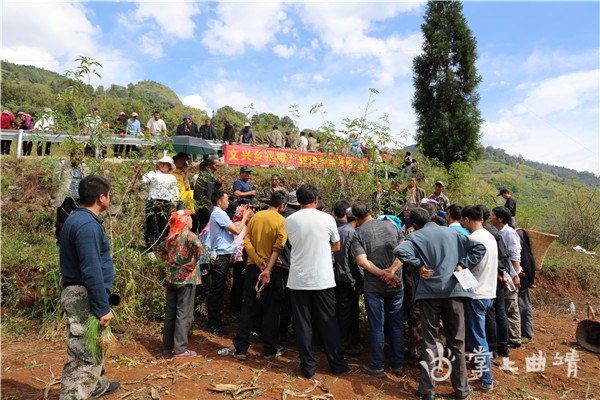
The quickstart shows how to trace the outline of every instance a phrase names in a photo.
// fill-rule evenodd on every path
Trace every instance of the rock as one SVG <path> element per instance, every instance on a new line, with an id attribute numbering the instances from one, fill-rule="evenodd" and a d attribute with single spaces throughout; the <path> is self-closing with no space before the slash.
<path id="1" fill-rule="evenodd" d="M 11 185 L 7 187 L 7 190 L 12 191 L 18 190 L 20 189 L 19 186 L 13 185 Z"/>

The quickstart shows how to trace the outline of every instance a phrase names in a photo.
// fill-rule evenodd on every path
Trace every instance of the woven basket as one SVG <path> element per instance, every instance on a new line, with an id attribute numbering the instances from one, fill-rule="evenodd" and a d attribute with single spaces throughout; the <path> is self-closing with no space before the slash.
<path id="1" fill-rule="evenodd" d="M 558 238 L 558 235 L 549 234 L 536 231 L 528 229 L 522 229 L 528 236 L 532 252 L 535 262 L 535 269 L 538 271 L 542 269 L 544 259 L 550 246 L 552 242 Z"/>

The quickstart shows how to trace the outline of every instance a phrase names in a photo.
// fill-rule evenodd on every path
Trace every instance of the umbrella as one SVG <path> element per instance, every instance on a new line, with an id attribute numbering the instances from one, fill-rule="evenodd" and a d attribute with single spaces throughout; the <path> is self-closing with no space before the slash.
<path id="1" fill-rule="evenodd" d="M 182 152 L 188 154 L 196 154 L 200 155 L 211 154 L 217 153 L 209 143 L 202 139 L 190 136 L 174 136 L 170 138 L 170 141 L 173 146 L 174 150 L 178 152 Z"/>

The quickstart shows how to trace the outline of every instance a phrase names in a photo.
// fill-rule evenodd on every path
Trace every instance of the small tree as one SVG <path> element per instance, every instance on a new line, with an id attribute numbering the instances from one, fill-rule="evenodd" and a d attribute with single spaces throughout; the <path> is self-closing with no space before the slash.
<path id="1" fill-rule="evenodd" d="M 462 14 L 462 3 L 455 1 L 428 1 L 422 32 L 424 36 L 423 53 L 414 59 L 413 66 L 415 92 L 412 103 L 417 115 L 417 131 L 416 138 L 426 157 L 438 158 L 448 170 L 454 161 L 468 161 L 477 159 L 482 150 L 480 143 L 480 126 L 482 121 L 478 107 L 479 96 L 477 92 L 477 87 L 481 79 L 476 70 L 476 41 L 467 25 L 467 21 Z"/>

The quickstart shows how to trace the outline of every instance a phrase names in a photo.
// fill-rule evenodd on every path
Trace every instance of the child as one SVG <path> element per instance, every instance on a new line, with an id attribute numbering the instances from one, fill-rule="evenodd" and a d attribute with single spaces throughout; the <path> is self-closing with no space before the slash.
<path id="1" fill-rule="evenodd" d="M 163 355 L 169 355 L 173 352 L 173 357 L 184 357 L 195 356 L 196 352 L 187 349 L 188 345 L 188 332 L 192 323 L 196 286 L 201 284 L 201 275 L 198 265 L 198 260 L 202 251 L 202 244 L 198 237 L 190 231 L 192 225 L 191 210 L 180 210 L 171 214 L 169 235 L 166 241 L 160 244 L 157 251 L 160 258 L 168 263 L 167 273 L 165 319 L 163 334 Z"/>

